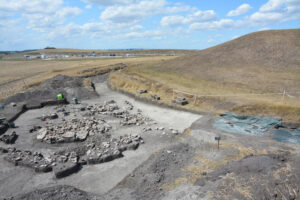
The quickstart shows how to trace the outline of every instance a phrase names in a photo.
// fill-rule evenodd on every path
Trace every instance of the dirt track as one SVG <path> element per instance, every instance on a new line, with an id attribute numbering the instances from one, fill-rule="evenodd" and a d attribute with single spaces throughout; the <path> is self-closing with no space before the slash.
<path id="1" fill-rule="evenodd" d="M 202 116 L 185 112 L 167 109 L 139 102 L 122 94 L 110 90 L 106 83 L 106 76 L 102 76 L 93 79 L 99 97 L 83 101 L 81 105 L 89 105 L 102 104 L 106 101 L 113 100 L 122 108 L 128 106 L 125 101 L 129 102 L 134 106 L 130 113 L 135 113 L 140 110 L 143 115 L 153 120 L 143 124 L 124 126 L 120 126 L 120 119 L 107 115 L 97 115 L 111 125 L 112 129 L 108 132 L 107 137 L 117 137 L 129 134 L 140 134 L 144 142 L 135 150 L 128 150 L 123 152 L 123 157 L 111 161 L 93 165 L 83 165 L 80 171 L 64 178 L 59 179 L 55 178 L 52 172 L 44 173 L 37 173 L 31 169 L 14 165 L 2 159 L 7 155 L 2 153 L 0 160 L 0 193 L 2 198 L 15 196 L 15 199 L 38 199 L 42 198 L 51 199 L 211 199 L 281 199 L 285 197 L 289 199 L 298 199 L 299 195 L 300 172 L 298 168 L 300 161 L 300 151 L 298 146 L 292 146 L 273 141 L 268 135 L 263 137 L 236 135 L 215 130 L 212 124 L 213 120 L 212 116 Z M 6 134 L 15 130 L 19 137 L 14 145 L 5 145 L 1 142 L 1 147 L 14 146 L 19 149 L 37 151 L 48 154 L 62 150 L 79 146 L 89 141 L 89 137 L 86 141 L 74 143 L 46 144 L 36 140 L 36 132 L 28 133 L 33 125 L 45 126 L 38 117 L 44 114 L 49 114 L 57 111 L 55 106 L 25 112 L 15 122 L 17 129 L 9 129 Z M 76 111 L 77 107 L 69 104 L 67 108 L 71 110 L 69 118 L 82 116 Z M 216 146 L 215 136 L 221 136 L 220 151 Z M 57 119 L 49 120 L 50 124 L 60 124 L 62 117 Z"/>

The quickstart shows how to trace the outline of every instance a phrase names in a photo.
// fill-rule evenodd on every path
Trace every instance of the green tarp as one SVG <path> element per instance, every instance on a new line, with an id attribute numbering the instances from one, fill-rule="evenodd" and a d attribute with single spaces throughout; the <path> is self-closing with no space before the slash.
<path id="1" fill-rule="evenodd" d="M 220 117 L 215 120 L 214 125 L 217 128 L 224 131 L 241 134 L 250 135 L 262 135 L 271 128 L 276 128 L 281 127 L 282 123 L 281 119 L 279 119 L 268 117 L 260 117 L 244 116 L 232 113 L 228 113 L 220 115 Z"/>

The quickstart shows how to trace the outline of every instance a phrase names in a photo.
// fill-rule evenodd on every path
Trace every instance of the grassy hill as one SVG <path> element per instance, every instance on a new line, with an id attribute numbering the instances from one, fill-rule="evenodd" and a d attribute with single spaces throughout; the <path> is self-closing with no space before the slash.
<path id="1" fill-rule="evenodd" d="M 293 92 L 298 89 L 300 84 L 299 80 L 300 52 L 300 29 L 292 30 L 276 30 L 256 32 L 199 52 L 193 55 L 189 55 L 166 62 L 156 67 L 166 70 L 170 70 L 176 73 L 184 75 L 188 77 L 201 79 L 211 81 L 216 81 L 220 83 L 228 83 L 233 82 L 261 91 L 267 91 L 271 92 L 278 91 L 282 91 L 283 88 Z M 291 77 L 288 75 L 297 75 Z"/>
<path id="2" fill-rule="evenodd" d="M 286 118 L 289 121 L 300 121 L 300 29 L 292 29 L 290 30 L 271 30 L 252 33 L 214 47 L 199 51 L 189 55 L 183 56 L 154 65 L 133 66 L 123 71 L 125 74 L 134 76 L 139 78 L 140 83 L 127 80 L 122 74 L 114 74 L 111 79 L 114 84 L 122 89 L 135 91 L 137 88 L 146 87 L 151 91 L 159 94 L 164 97 L 165 101 L 169 103 L 174 96 L 173 89 L 179 90 L 198 95 L 199 98 L 191 99 L 192 104 L 188 105 L 187 108 L 205 111 L 221 112 L 232 111 L 246 114 L 259 115 L 269 115 Z M 182 93 L 175 93 L 176 96 L 189 96 Z M 127 84 L 122 83 L 122 77 Z M 287 92 L 283 96 L 283 91 Z"/>

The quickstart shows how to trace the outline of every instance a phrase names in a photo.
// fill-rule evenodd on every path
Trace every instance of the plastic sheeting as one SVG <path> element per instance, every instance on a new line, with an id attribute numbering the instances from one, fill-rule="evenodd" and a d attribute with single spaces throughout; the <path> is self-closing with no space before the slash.
<path id="1" fill-rule="evenodd" d="M 228 113 L 220 115 L 220 117 L 215 120 L 214 125 L 216 128 L 224 131 L 229 132 L 240 134 L 249 135 L 255 135 L 262 136 L 267 131 L 271 128 L 276 128 L 281 127 L 282 123 L 281 119 L 274 118 L 268 117 L 260 117 L 244 116 L 232 113 Z"/>
<path id="2" fill-rule="evenodd" d="M 272 132 L 274 135 L 273 139 L 277 140 L 278 141 L 290 144 L 293 144 L 300 145 L 300 128 L 298 128 L 294 130 L 284 129 L 280 129 L 272 131 Z"/>

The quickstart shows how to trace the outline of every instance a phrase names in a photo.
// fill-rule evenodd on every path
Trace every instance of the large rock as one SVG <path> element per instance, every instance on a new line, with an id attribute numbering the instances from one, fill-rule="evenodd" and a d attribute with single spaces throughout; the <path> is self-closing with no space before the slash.
<path id="1" fill-rule="evenodd" d="M 0 124 L 0 135 L 1 135 L 6 132 L 7 128 L 8 130 L 8 125 L 6 124 Z"/>
<path id="2" fill-rule="evenodd" d="M 10 133 L 12 134 L 6 134 L 1 137 L 0 140 L 7 144 L 14 144 L 18 137 L 18 135 L 14 132 Z"/>
<path id="3" fill-rule="evenodd" d="M 74 173 L 75 173 L 80 170 L 80 165 L 77 163 L 69 162 L 65 162 L 67 163 L 60 163 L 53 167 L 54 174 L 56 178 L 62 178 Z"/>
<path id="4" fill-rule="evenodd" d="M 86 131 L 79 131 L 81 132 L 77 132 L 76 135 L 76 139 L 80 141 L 82 141 L 86 140 L 87 136 L 88 136 L 88 132 Z"/>
<path id="5" fill-rule="evenodd" d="M 185 105 L 189 103 L 188 102 L 186 98 L 182 97 L 178 97 L 174 99 L 173 98 L 172 103 L 173 103 L 181 105 Z"/>
<path id="6" fill-rule="evenodd" d="M 71 142 L 75 140 L 75 135 L 77 135 L 73 132 L 69 131 L 67 132 L 65 132 L 62 136 L 66 142 Z"/>
<path id="7" fill-rule="evenodd" d="M 43 128 L 39 130 L 37 136 L 37 140 L 42 140 L 46 137 L 47 133 L 47 129 L 45 128 Z"/>

